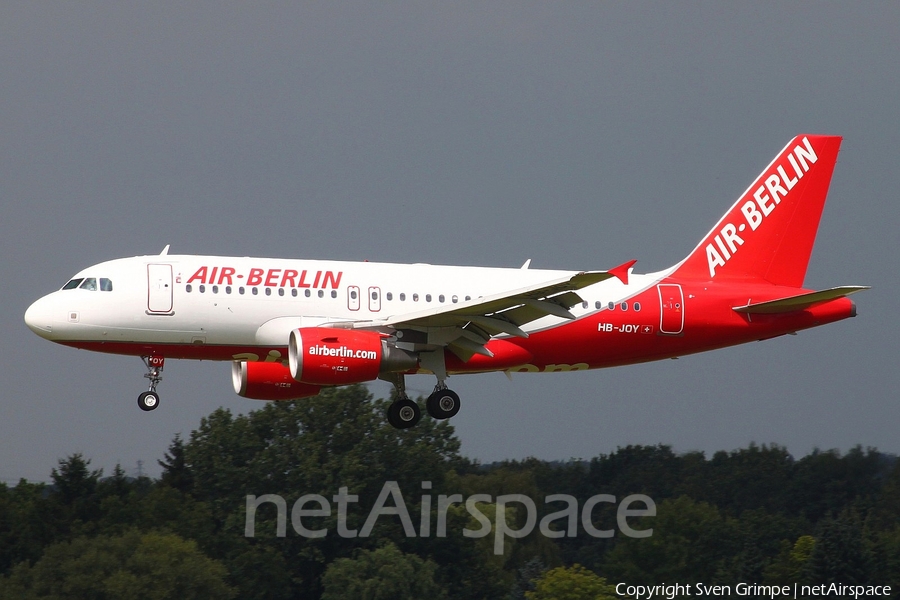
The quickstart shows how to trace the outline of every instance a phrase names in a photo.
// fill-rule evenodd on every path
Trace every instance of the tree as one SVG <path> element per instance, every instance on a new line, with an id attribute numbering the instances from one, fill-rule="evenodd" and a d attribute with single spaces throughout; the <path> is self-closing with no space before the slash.
<path id="1" fill-rule="evenodd" d="M 236 592 L 225 583 L 226 569 L 218 562 L 210 559 L 200 552 L 195 543 L 172 534 L 139 532 L 132 530 L 120 536 L 81 537 L 48 547 L 40 560 L 33 565 L 23 563 L 14 568 L 10 576 L 0 582 L 0 596 L 21 598 L 25 600 L 41 598 L 91 598 L 99 600 L 124 598 L 143 599 L 168 598 L 194 599 L 217 598 L 235 598 Z"/>
<path id="2" fill-rule="evenodd" d="M 354 559 L 344 558 L 334 561 L 327 569 L 322 581 L 324 590 L 321 600 L 417 600 L 423 598 L 438 600 L 446 597 L 443 591 L 435 581 L 437 566 L 434 562 L 422 559 L 414 555 L 403 553 L 391 542 L 374 551 L 363 550 Z"/>
<path id="3" fill-rule="evenodd" d="M 270 403 L 244 417 L 219 409 L 203 420 L 184 447 L 184 462 L 192 481 L 190 496 L 210 507 L 214 519 L 222 525 L 218 536 L 202 547 L 233 569 L 232 560 L 254 560 L 258 553 L 247 554 L 247 543 L 262 546 L 283 556 L 290 569 L 294 596 L 318 596 L 321 592 L 321 578 L 327 566 L 336 559 L 353 557 L 358 550 L 372 550 L 390 540 L 402 551 L 425 556 L 433 538 L 409 538 L 396 515 L 378 518 L 368 536 L 346 537 L 338 536 L 338 507 L 333 498 L 343 488 L 358 499 L 346 506 L 346 529 L 360 531 L 386 483 L 396 481 L 417 530 L 423 495 L 434 498 L 443 492 L 446 472 L 468 465 L 459 455 L 459 444 L 449 423 L 425 418 L 416 428 L 400 431 L 390 426 L 385 419 L 386 402 L 374 401 L 364 386 L 325 389 L 317 396 L 293 402 Z M 289 512 L 301 495 L 318 495 L 330 502 L 331 515 L 305 518 L 302 524 L 310 530 L 327 530 L 325 538 L 308 538 L 294 532 L 291 521 L 283 538 L 276 535 L 277 512 L 271 503 L 263 506 L 255 513 L 255 537 L 249 542 L 244 538 L 247 496 L 281 496 Z M 237 580 L 243 598 L 256 594 L 255 589 Z"/>
<path id="4" fill-rule="evenodd" d="M 90 523 L 99 516 L 99 497 L 97 493 L 98 484 L 103 470 L 89 470 L 90 460 L 85 458 L 78 452 L 66 458 L 58 461 L 59 469 L 53 468 L 51 475 L 53 486 L 52 500 L 60 506 L 56 519 L 68 523 L 70 530 L 76 533 L 83 533 L 82 528 L 86 525 L 90 529 Z"/>
<path id="5" fill-rule="evenodd" d="M 838 518 L 825 520 L 820 526 L 815 545 L 810 558 L 812 579 L 815 584 L 841 583 L 846 584 L 866 584 L 873 580 L 874 570 L 874 557 L 863 536 L 863 528 L 860 517 L 855 511 L 845 510 Z"/>
<path id="6" fill-rule="evenodd" d="M 716 575 L 726 559 L 734 556 L 740 549 L 740 541 L 737 535 L 738 529 L 734 521 L 723 517 L 719 510 L 714 506 L 682 496 L 675 500 L 666 500 L 659 504 L 657 515 L 653 522 L 653 535 L 644 539 L 621 538 L 607 555 L 604 564 L 604 573 L 620 581 L 639 581 L 643 583 L 660 583 L 678 581 L 714 581 Z"/>
<path id="7" fill-rule="evenodd" d="M 791 585 L 797 583 L 804 584 L 809 583 L 810 560 L 815 544 L 815 538 L 807 535 L 798 538 L 792 546 L 788 540 L 783 541 L 780 553 L 770 565 L 765 569 L 764 576 L 765 583 L 773 585 Z"/>
<path id="8" fill-rule="evenodd" d="M 187 493 L 191 490 L 193 484 L 191 472 L 187 465 L 185 454 L 185 444 L 181 438 L 180 434 L 176 434 L 163 460 L 157 462 L 163 469 L 162 475 L 160 481 L 162 484 L 167 485 L 179 491 Z"/>
<path id="9" fill-rule="evenodd" d="M 59 469 L 52 469 L 51 475 L 56 495 L 60 502 L 66 505 L 72 505 L 79 501 L 90 497 L 96 490 L 99 479 L 102 475 L 102 470 L 89 471 L 90 459 L 85 460 L 81 453 L 76 453 L 66 458 L 58 461 Z"/>
<path id="10" fill-rule="evenodd" d="M 516 579 L 509 596 L 509 600 L 526 600 L 525 592 L 531 592 L 535 590 L 535 580 L 539 579 L 548 569 L 539 558 L 534 558 L 526 562 L 517 572 Z"/>
<path id="11" fill-rule="evenodd" d="M 534 581 L 535 591 L 525 591 L 525 597 L 529 600 L 613 600 L 617 598 L 614 586 L 607 584 L 606 580 L 580 565 L 576 564 L 569 568 L 561 567 L 550 570 Z"/>
<path id="12" fill-rule="evenodd" d="M 789 489 L 790 503 L 789 510 L 804 515 L 814 522 L 840 513 L 851 506 L 856 499 L 865 499 L 876 494 L 888 475 L 891 465 L 884 460 L 884 456 L 871 448 L 864 451 L 858 446 L 853 448 L 843 456 L 836 450 L 824 451 L 816 450 L 809 455 L 797 461 L 797 471 Z"/>

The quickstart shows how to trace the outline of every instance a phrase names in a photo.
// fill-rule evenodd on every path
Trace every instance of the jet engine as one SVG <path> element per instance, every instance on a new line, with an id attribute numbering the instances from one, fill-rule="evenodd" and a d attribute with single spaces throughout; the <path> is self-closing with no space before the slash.
<path id="1" fill-rule="evenodd" d="M 280 362 L 233 362 L 232 367 L 232 376 L 234 389 L 237 394 L 243 397 L 261 400 L 289 400 L 314 396 L 320 391 L 320 386 L 299 382 L 292 377 L 289 369 Z"/>
<path id="2" fill-rule="evenodd" d="M 295 380 L 308 384 L 323 385 L 344 385 L 374 380 L 381 374 L 406 372 L 418 368 L 418 360 L 415 355 L 398 348 L 384 335 L 376 332 L 315 327 L 297 329 L 291 332 L 289 343 L 289 357 L 290 373 Z"/>

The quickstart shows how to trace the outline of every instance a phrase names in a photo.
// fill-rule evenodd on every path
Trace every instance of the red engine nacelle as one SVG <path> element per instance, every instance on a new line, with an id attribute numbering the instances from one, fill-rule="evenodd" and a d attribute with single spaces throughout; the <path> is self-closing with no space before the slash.
<path id="1" fill-rule="evenodd" d="M 321 385 L 344 385 L 374 380 L 382 373 L 407 371 L 418 367 L 417 358 L 389 342 L 386 336 L 375 332 L 314 327 L 297 329 L 291 332 L 289 344 L 289 356 L 290 372 L 294 379 L 305 383 Z"/>
<path id="2" fill-rule="evenodd" d="M 270 363 L 256 362 L 234 362 L 232 366 L 233 385 L 236 393 L 243 397 L 262 400 L 292 400 L 316 395 L 320 390 L 320 386 L 299 382 L 292 377 L 289 369 L 279 362 Z"/>

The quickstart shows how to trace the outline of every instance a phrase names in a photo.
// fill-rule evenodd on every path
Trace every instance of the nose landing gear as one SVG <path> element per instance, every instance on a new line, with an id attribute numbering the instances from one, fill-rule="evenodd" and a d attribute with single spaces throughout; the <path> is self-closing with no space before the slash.
<path id="1" fill-rule="evenodd" d="M 158 356 L 150 356 L 148 357 L 141 357 L 148 370 L 144 377 L 150 380 L 149 390 L 140 394 L 137 401 L 141 410 L 146 411 L 151 411 L 157 408 L 160 401 L 160 397 L 156 391 L 156 387 L 162 379 L 162 373 L 165 361 L 164 357 Z"/>

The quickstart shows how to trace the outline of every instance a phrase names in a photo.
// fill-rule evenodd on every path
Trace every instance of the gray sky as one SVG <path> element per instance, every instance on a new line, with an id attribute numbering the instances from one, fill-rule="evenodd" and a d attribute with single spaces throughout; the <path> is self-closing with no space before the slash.
<path id="1" fill-rule="evenodd" d="M 106 259 L 158 252 L 169 243 L 173 253 L 273 256 L 519 267 L 529 257 L 534 268 L 602 269 L 636 257 L 638 273 L 662 269 L 683 257 L 794 134 L 805 132 L 845 136 L 806 283 L 811 288 L 867 283 L 875 289 L 855 296 L 860 317 L 788 337 L 673 361 L 575 374 L 458 376 L 449 383 L 462 395 L 463 409 L 454 421 L 466 455 L 486 461 L 533 456 L 546 459 L 595 456 L 628 444 L 672 444 L 677 451 L 733 449 L 752 442 L 782 444 L 799 457 L 816 447 L 847 449 L 857 444 L 900 453 L 897 299 L 900 65 L 900 4 L 752 3 L 395 3 L 374 7 L 369 3 L 39 3 L 0 4 L 0 307 L 0 480 L 46 479 L 58 458 L 80 451 L 109 473 L 118 461 L 131 473 L 140 459 L 151 475 L 175 433 L 187 434 L 216 406 L 243 413 L 261 405 L 233 395 L 227 363 L 172 361 L 166 367 L 160 410 L 143 414 L 135 403 L 145 384 L 140 359 L 80 352 L 41 340 L 26 328 L 21 317 L 30 302 L 62 285 L 75 271 Z M 411 390 L 429 393 L 432 377 L 410 377 Z"/>

